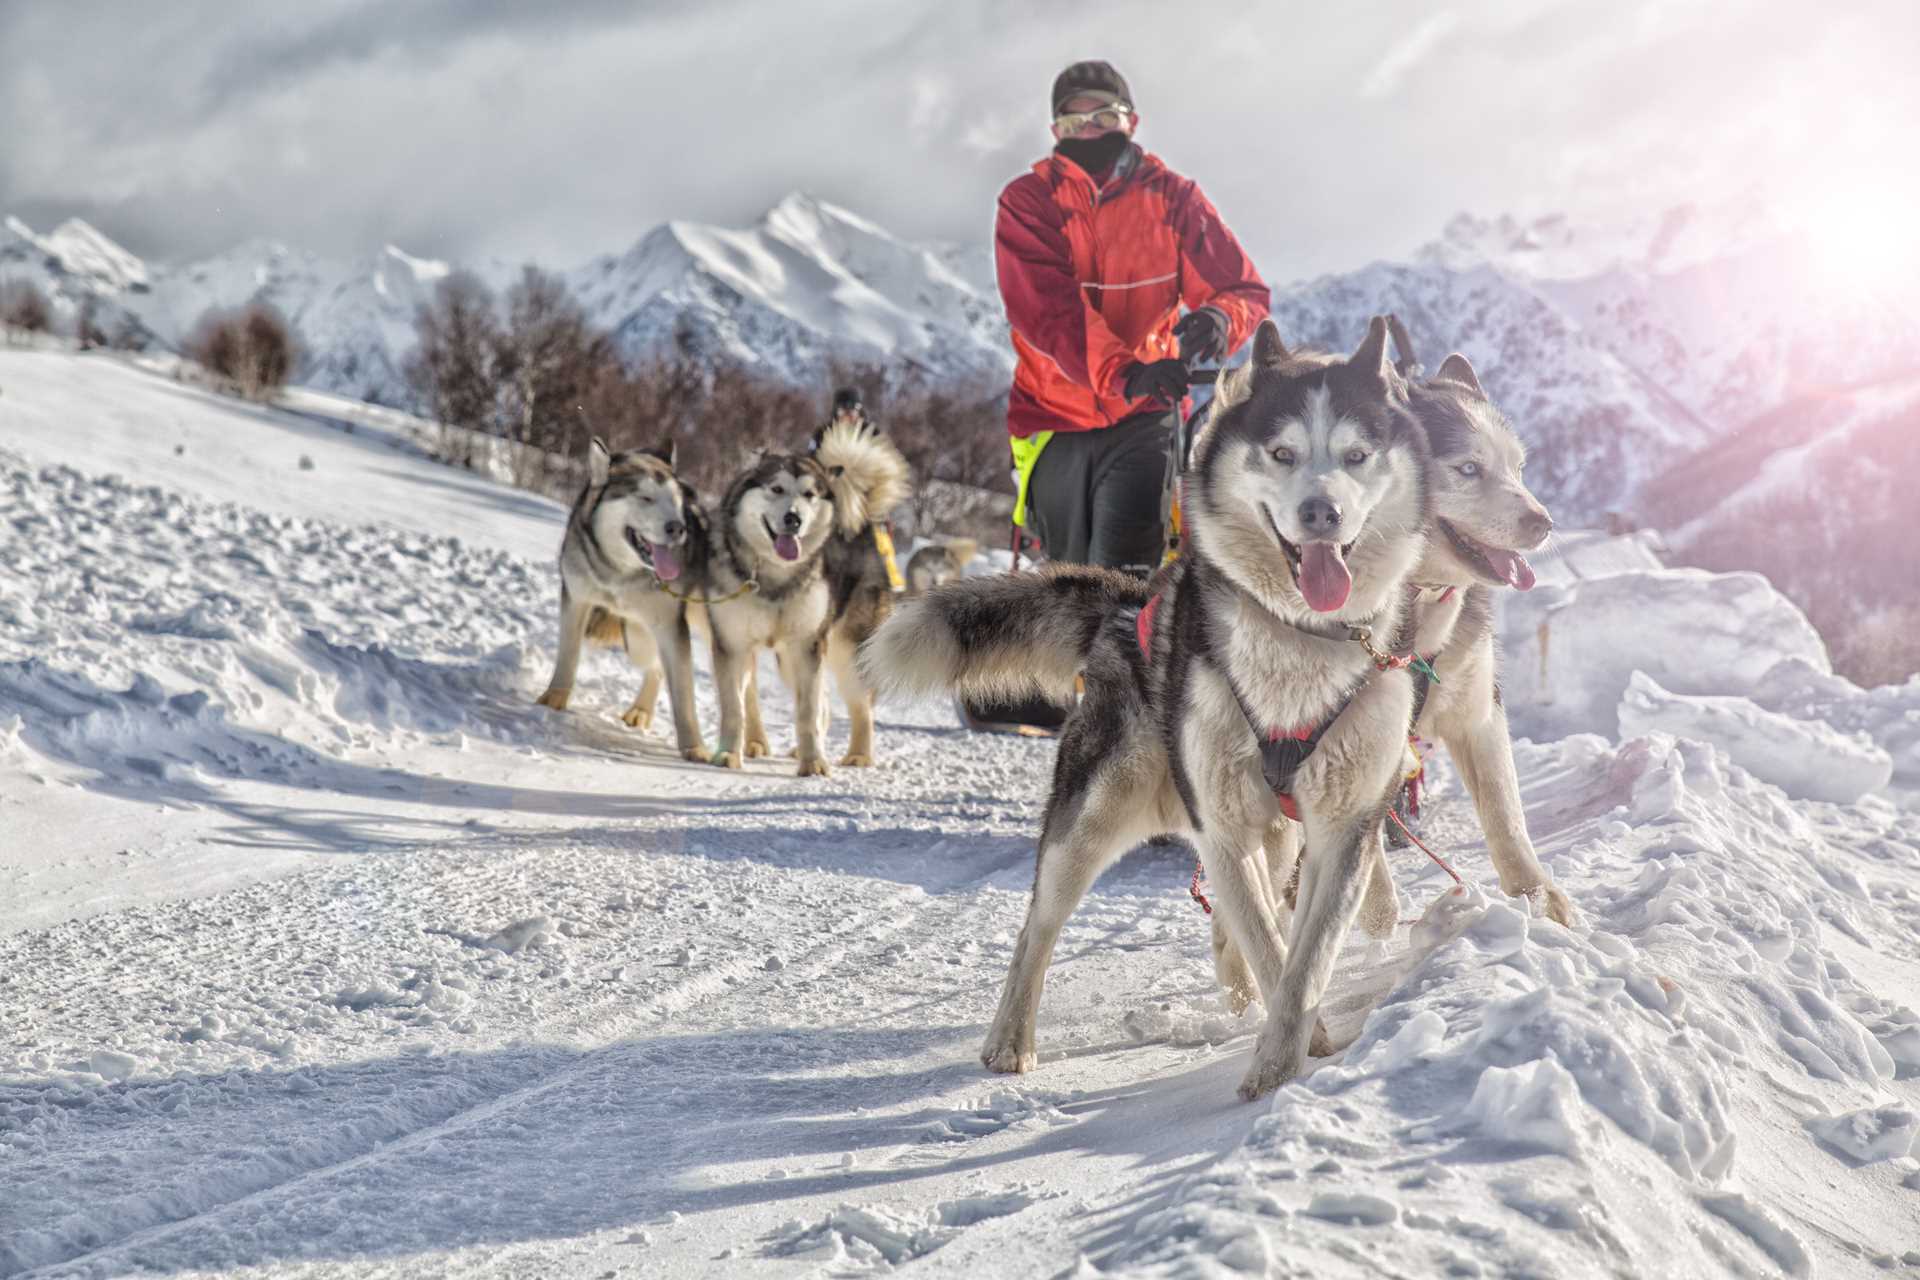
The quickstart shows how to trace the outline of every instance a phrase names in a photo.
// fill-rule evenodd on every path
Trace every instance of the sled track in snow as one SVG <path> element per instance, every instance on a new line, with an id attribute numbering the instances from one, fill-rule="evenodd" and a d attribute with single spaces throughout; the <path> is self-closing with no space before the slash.
<path id="1" fill-rule="evenodd" d="M 137 1252 L 177 1237 L 221 1215 L 266 1204 L 299 1188 L 408 1154 L 443 1137 L 480 1124 L 584 1078 L 629 1045 L 621 1040 L 590 1050 L 532 1082 L 463 1108 L 428 1125 L 397 1132 L 356 1155 L 315 1165 L 251 1191 L 206 1206 L 186 1216 L 147 1227 L 66 1258 L 42 1263 L 19 1274 L 24 1280 L 81 1274 L 114 1274 L 141 1266 Z M 890 894 L 883 903 L 848 919 L 833 940 L 818 945 L 780 970 L 777 976 L 788 981 L 814 979 L 825 975 L 846 959 L 856 945 L 909 932 L 929 903 L 977 888 L 1032 856 L 1023 849 L 930 890 L 916 886 Z M 776 975 L 744 956 L 718 965 L 652 997 L 638 1017 L 655 1021 L 707 998 L 730 1000 L 749 995 Z M 610 1024 L 637 1017 L 632 1011 L 608 1014 L 576 1032 L 620 1033 L 641 1027 L 614 1028 Z"/>

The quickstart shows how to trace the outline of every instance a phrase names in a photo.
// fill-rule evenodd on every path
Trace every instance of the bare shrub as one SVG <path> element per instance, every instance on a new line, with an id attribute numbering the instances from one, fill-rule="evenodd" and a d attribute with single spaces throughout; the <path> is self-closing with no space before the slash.
<path id="1" fill-rule="evenodd" d="M 279 312 L 268 304 L 256 302 L 237 309 L 211 308 L 200 316 L 183 347 L 183 353 L 204 367 L 230 391 L 251 399 L 269 400 L 284 386 L 293 369 L 296 351 L 291 330 Z"/>
<path id="2" fill-rule="evenodd" d="M 51 306 L 44 292 L 33 281 L 21 280 L 0 281 L 0 324 L 16 334 L 44 333 L 50 329 L 52 321 Z"/>
<path id="3" fill-rule="evenodd" d="M 588 391 L 617 367 L 608 336 L 590 326 L 584 311 L 560 277 L 529 265 L 507 294 L 505 326 L 496 334 L 493 363 L 497 433 L 519 447 L 513 451 L 516 484 L 539 489 L 549 488 L 547 458 L 584 456 L 587 440 L 583 409 Z"/>
<path id="4" fill-rule="evenodd" d="M 82 298 L 75 317 L 74 334 L 79 349 L 85 351 L 106 346 L 108 342 L 107 334 L 99 321 L 99 300 L 93 293 L 87 293 Z"/>
<path id="5" fill-rule="evenodd" d="M 501 328 L 492 291 L 472 272 L 457 271 L 438 282 L 432 300 L 418 307 L 415 315 L 416 347 L 405 363 L 405 376 L 426 410 L 440 425 L 442 457 L 471 469 L 476 456 L 474 435 L 489 430 L 498 398 L 495 359 L 501 343 Z"/>

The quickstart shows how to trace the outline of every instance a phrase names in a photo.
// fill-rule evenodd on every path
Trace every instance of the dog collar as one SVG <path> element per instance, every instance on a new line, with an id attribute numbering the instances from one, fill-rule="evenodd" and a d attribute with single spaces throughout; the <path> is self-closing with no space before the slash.
<path id="1" fill-rule="evenodd" d="M 1459 589 L 1455 584 L 1426 584 L 1409 582 L 1408 587 L 1409 596 L 1415 603 L 1428 604 L 1443 604 L 1452 599 Z"/>

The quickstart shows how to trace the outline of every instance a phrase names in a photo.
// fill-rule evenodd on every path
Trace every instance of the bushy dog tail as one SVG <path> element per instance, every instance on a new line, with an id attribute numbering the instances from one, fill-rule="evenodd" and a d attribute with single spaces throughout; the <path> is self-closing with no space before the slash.
<path id="1" fill-rule="evenodd" d="M 826 470 L 835 501 L 837 531 L 848 538 L 862 532 L 870 522 L 884 519 L 912 493 L 911 470 L 901 451 L 864 416 L 837 417 L 817 434 L 813 458 Z"/>
<path id="2" fill-rule="evenodd" d="M 1087 566 L 1062 565 L 1026 572 L 956 580 L 935 587 L 925 595 L 902 603 L 861 650 L 859 662 L 864 680 L 878 693 L 922 697 L 948 690 L 979 698 L 1022 698 L 1036 693 L 1065 701 L 1105 619 L 1120 609 L 1141 607 L 1149 597 L 1146 584 L 1125 574 Z"/>

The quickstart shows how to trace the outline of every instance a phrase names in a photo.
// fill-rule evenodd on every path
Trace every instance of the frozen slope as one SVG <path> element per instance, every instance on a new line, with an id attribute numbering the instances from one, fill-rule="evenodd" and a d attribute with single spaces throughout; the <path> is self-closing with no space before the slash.
<path id="1" fill-rule="evenodd" d="M 678 762 L 662 737 L 618 724 L 634 675 L 606 653 L 592 657 L 567 715 L 533 707 L 552 658 L 556 513 L 355 432 L 225 404 L 104 362 L 0 352 L 0 830 L 0 1160 L 0 1275 L 195 1273 L 725 1276 L 1130 1274 L 1876 1276 L 1920 1270 L 1920 1165 L 1911 1153 L 1920 1098 L 1920 857 L 1911 808 L 1877 794 L 1850 805 L 1790 800 L 1692 740 L 1579 735 L 1517 751 L 1530 829 L 1585 917 L 1571 934 L 1499 899 L 1472 817 L 1442 756 L 1427 829 L 1476 889 L 1461 898 L 1424 858 L 1395 858 L 1408 926 L 1381 946 L 1351 945 L 1326 1012 L 1349 1049 L 1257 1107 L 1233 1101 L 1253 1031 L 1213 994 L 1204 920 L 1184 893 L 1191 864 L 1176 850 L 1138 850 L 1102 880 L 1062 937 L 1041 1015 L 1041 1069 L 1024 1078 L 987 1077 L 973 1059 L 1022 916 L 1049 744 L 957 732 L 941 708 L 887 708 L 880 768 L 801 782 L 777 759 L 735 774 Z M 1769 672 L 1756 702 L 1834 721 L 1877 699 L 1808 669 L 1804 690 Z M 777 749 L 790 740 L 790 707 L 770 666 L 762 674 Z"/>

